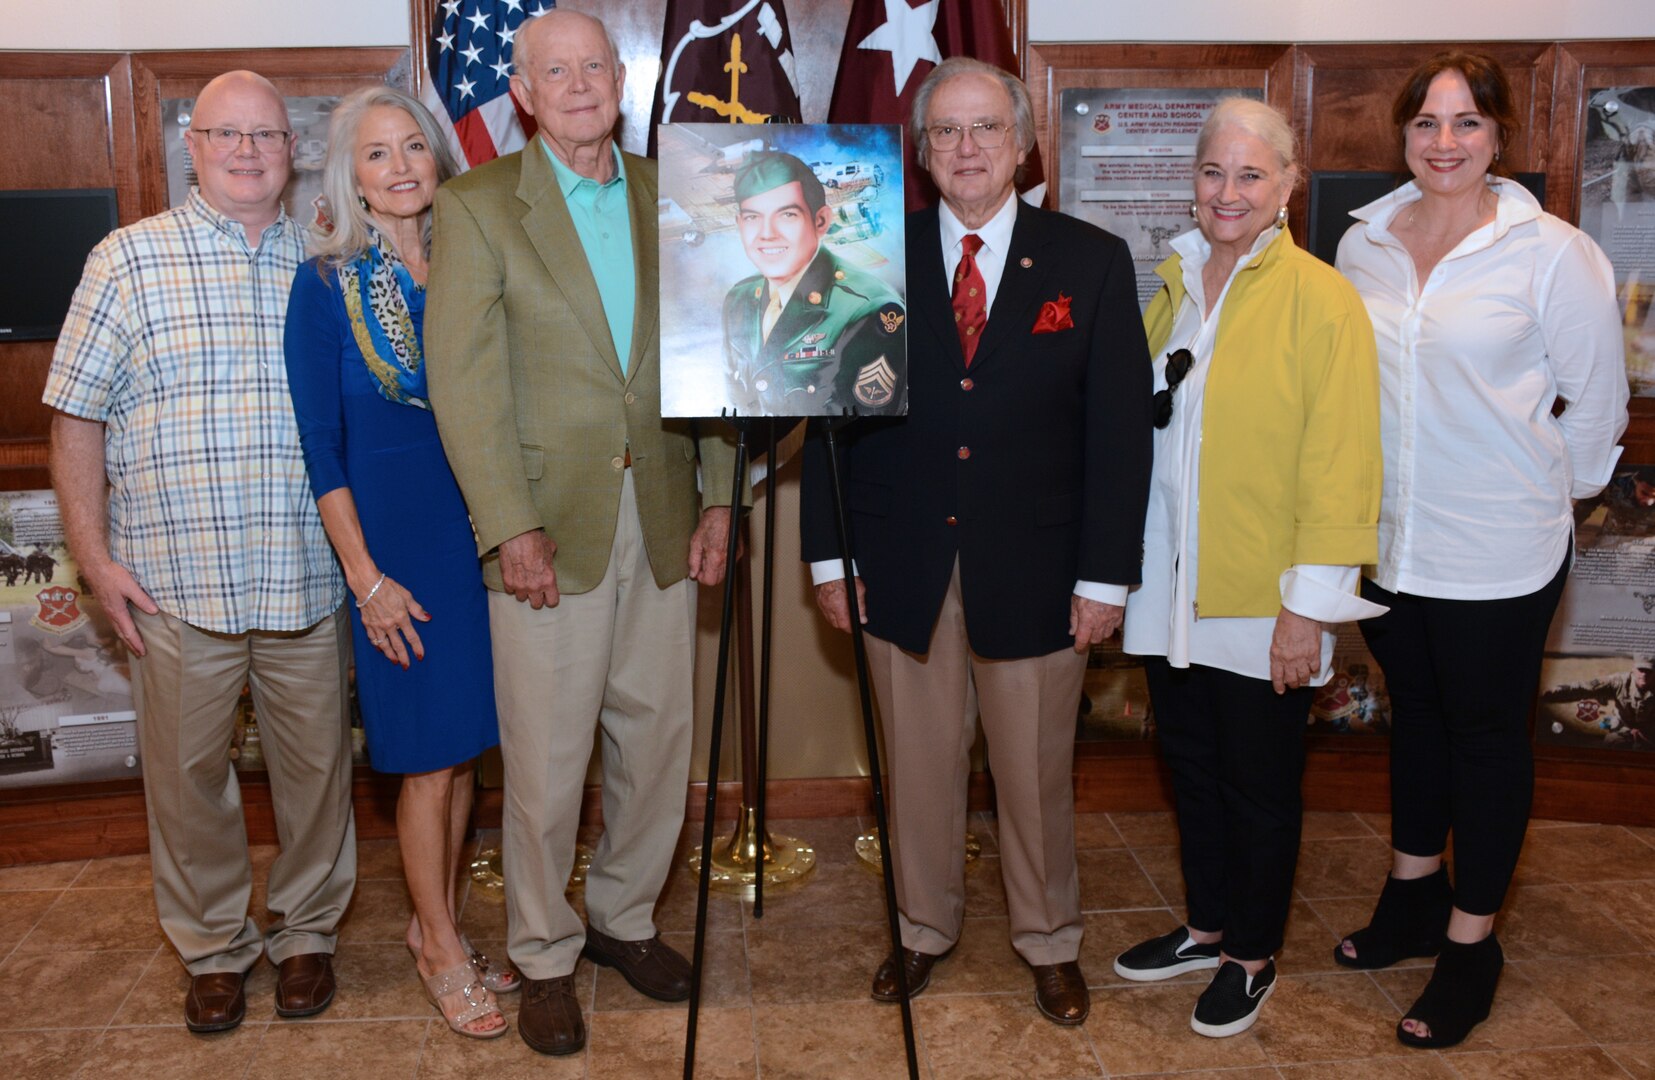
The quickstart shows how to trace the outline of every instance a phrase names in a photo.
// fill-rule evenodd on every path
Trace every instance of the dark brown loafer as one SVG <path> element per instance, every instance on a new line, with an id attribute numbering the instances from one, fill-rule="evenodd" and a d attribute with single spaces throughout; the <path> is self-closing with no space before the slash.
<path id="1" fill-rule="evenodd" d="M 244 976 L 237 972 L 213 972 L 192 977 L 185 1003 L 185 1022 L 189 1031 L 203 1034 L 232 1030 L 243 1022 L 245 1011 Z"/>
<path id="2" fill-rule="evenodd" d="M 934 965 L 942 957 L 905 948 L 901 950 L 910 999 L 925 989 L 929 982 Z M 897 977 L 897 953 L 893 950 L 882 962 L 876 971 L 871 988 L 871 996 L 874 1000 L 895 1004 L 901 1000 Z"/>
<path id="3" fill-rule="evenodd" d="M 1053 965 L 1033 965 L 1036 1003 L 1042 1013 L 1054 1023 L 1068 1026 L 1082 1024 L 1089 1014 L 1089 995 L 1085 980 L 1077 961 L 1071 961 Z"/>
<path id="4" fill-rule="evenodd" d="M 518 1028 L 525 1043 L 532 1049 L 542 1054 L 557 1056 L 572 1054 L 582 1050 L 586 1042 L 586 1029 L 581 1009 L 574 992 L 572 974 L 550 979 L 522 978 L 522 1000 L 518 1017 Z"/>
<path id="5" fill-rule="evenodd" d="M 285 1018 L 299 1018 L 318 1015 L 329 1007 L 336 991 L 336 983 L 331 964 L 331 955 L 324 953 L 309 953 L 289 957 L 279 963 L 276 996 L 276 1014 Z"/>
<path id="6" fill-rule="evenodd" d="M 683 956 L 662 942 L 659 936 L 639 941 L 620 941 L 588 927 L 584 955 L 595 964 L 616 969 L 640 993 L 659 1001 L 674 1002 L 688 999 L 691 989 L 691 965 Z"/>

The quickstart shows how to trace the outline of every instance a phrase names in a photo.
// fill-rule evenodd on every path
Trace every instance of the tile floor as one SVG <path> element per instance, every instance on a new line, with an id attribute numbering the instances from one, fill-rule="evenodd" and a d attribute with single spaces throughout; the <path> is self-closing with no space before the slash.
<path id="1" fill-rule="evenodd" d="M 922 1072 L 933 1079 L 1172 1075 L 1243 1080 L 1635 1077 L 1655 1077 L 1655 829 L 1536 822 L 1500 932 L 1509 961 L 1494 1014 L 1463 1047 L 1441 1054 L 1403 1051 L 1391 1029 L 1429 974 L 1423 961 L 1371 975 L 1340 970 L 1330 958 L 1339 933 L 1362 924 L 1386 870 L 1386 821 L 1381 815 L 1309 814 L 1280 987 L 1252 1032 L 1219 1042 L 1191 1034 L 1186 1019 L 1204 976 L 1145 986 L 1123 984 L 1109 966 L 1118 949 L 1173 925 L 1181 899 L 1174 830 L 1168 814 L 1084 814 L 1078 830 L 1087 933 L 1081 962 L 1094 988 L 1092 1018 L 1080 1029 L 1059 1029 L 1037 1015 L 1027 971 L 1009 947 L 992 817 L 974 818 L 984 855 L 968 872 L 967 926 L 961 943 L 914 1005 Z M 589 1015 L 589 1048 L 571 1059 L 539 1058 L 515 1036 L 480 1044 L 451 1035 L 425 1002 L 402 942 L 408 910 L 394 841 L 361 846 L 361 882 L 338 949 L 339 998 L 323 1019 L 296 1023 L 273 1017 L 273 970 L 261 963 L 250 980 L 248 1020 L 236 1032 L 199 1038 L 180 1024 L 185 977 L 155 925 L 146 856 L 0 869 L 0 1076 L 10 1080 L 284 1077 L 650 1078 L 679 1076 L 686 1010 L 642 999 L 613 972 L 582 964 L 577 978 Z M 854 860 L 855 818 L 776 822 L 773 827 L 816 844 L 820 867 L 803 888 L 769 898 L 762 921 L 743 903 L 715 895 L 709 917 L 709 967 L 699 1031 L 698 1077 L 876 1079 L 904 1076 L 899 1011 L 867 999 L 867 981 L 886 947 L 879 881 Z M 657 917 L 669 941 L 688 952 L 693 933 L 694 879 L 675 873 Z M 503 952 L 504 906 L 478 888 L 466 897 L 462 921 L 482 948 Z M 275 852 L 257 849 L 260 875 Z"/>

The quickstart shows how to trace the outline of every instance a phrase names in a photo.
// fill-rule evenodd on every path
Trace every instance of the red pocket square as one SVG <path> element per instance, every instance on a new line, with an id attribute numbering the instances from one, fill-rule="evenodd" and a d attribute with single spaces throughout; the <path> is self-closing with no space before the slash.
<path id="1" fill-rule="evenodd" d="M 1073 328 L 1074 324 L 1070 314 L 1071 298 L 1060 292 L 1057 300 L 1044 302 L 1031 332 L 1035 334 L 1050 333 Z"/>

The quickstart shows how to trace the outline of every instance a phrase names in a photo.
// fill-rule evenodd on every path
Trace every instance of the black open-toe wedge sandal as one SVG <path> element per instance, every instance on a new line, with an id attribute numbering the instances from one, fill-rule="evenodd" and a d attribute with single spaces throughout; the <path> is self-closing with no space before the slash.
<path id="1" fill-rule="evenodd" d="M 1453 895 L 1445 865 L 1434 873 L 1420 878 L 1403 880 L 1389 875 L 1368 926 L 1345 937 L 1357 949 L 1355 958 L 1343 952 L 1343 941 L 1334 947 L 1334 960 L 1344 967 L 1366 970 L 1385 968 L 1403 959 L 1436 956 L 1444 943 Z"/>
<path id="2" fill-rule="evenodd" d="M 1398 1040 L 1409 1047 L 1437 1049 L 1452 1047 L 1463 1041 L 1474 1027 L 1488 1017 L 1504 962 L 1502 949 L 1493 933 L 1473 945 L 1444 940 L 1431 980 L 1404 1018 L 1423 1022 L 1429 1027 L 1429 1036 L 1420 1036 L 1405 1030 L 1399 1021 L 1397 1032 Z"/>

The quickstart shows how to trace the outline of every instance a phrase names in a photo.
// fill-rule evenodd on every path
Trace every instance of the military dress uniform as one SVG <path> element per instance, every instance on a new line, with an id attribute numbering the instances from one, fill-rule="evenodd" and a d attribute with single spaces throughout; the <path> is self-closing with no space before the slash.
<path id="1" fill-rule="evenodd" d="M 745 414 L 781 416 L 837 415 L 846 410 L 898 415 L 906 410 L 905 310 L 900 296 L 879 277 L 844 265 L 824 246 L 805 269 L 789 301 L 767 337 L 762 330 L 763 315 L 770 302 L 767 280 L 759 274 L 740 281 L 726 297 L 723 314 L 730 402 Z"/>

